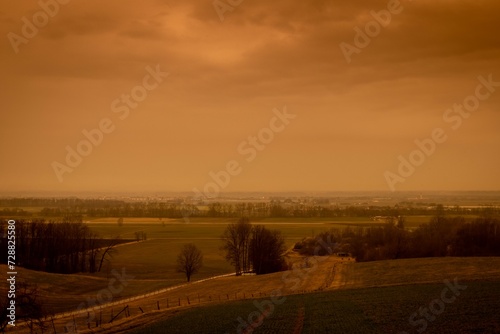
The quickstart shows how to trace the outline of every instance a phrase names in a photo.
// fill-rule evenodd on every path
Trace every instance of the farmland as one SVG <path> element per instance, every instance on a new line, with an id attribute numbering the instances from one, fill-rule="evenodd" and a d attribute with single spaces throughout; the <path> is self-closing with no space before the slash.
<path id="1" fill-rule="evenodd" d="M 135 231 L 144 231 L 147 235 L 147 240 L 117 247 L 112 260 L 112 267 L 117 268 L 125 267 L 129 273 L 138 279 L 167 280 L 172 284 L 182 282 L 185 277 L 175 272 L 175 260 L 182 244 L 193 242 L 201 249 L 204 255 L 204 266 L 194 279 L 200 279 L 231 272 L 233 268 L 225 261 L 222 253 L 219 249 L 221 244 L 220 237 L 227 224 L 236 220 L 232 219 L 191 219 L 187 224 L 183 219 L 175 220 L 157 220 L 125 219 L 122 227 L 118 226 L 116 217 L 103 220 L 99 219 L 87 222 L 91 229 L 104 237 L 110 238 L 118 236 L 122 238 L 134 238 Z M 259 221 L 254 221 L 253 224 L 262 224 L 267 227 L 281 231 L 289 248 L 305 237 L 312 236 L 335 227 L 345 227 L 354 222 L 311 219 L 266 219 Z M 357 220 L 355 224 L 373 225 L 377 223 L 367 220 Z M 109 268 L 105 268 L 103 273 L 97 274 L 103 277 L 107 275 Z"/>
<path id="2" fill-rule="evenodd" d="M 276 305 L 270 315 L 256 322 L 257 326 L 253 333 L 398 333 L 403 331 L 414 333 L 423 328 L 423 317 L 416 317 L 421 322 L 416 326 L 409 322 L 410 315 L 422 307 L 428 307 L 429 303 L 439 297 L 445 284 L 432 284 L 410 285 L 367 289 L 343 290 L 288 296 L 282 304 Z M 497 333 L 500 329 L 500 320 L 497 311 L 500 307 L 500 282 L 465 282 L 467 289 L 458 296 L 455 302 L 447 305 L 442 313 L 432 321 L 425 321 L 426 333 L 458 333 L 462 332 Z M 152 334 L 161 333 L 236 333 L 240 322 L 238 318 L 247 320 L 249 314 L 258 310 L 254 303 L 247 301 L 239 301 L 227 304 L 188 309 L 155 324 L 130 332 L 135 334 L 144 333 Z M 260 299 L 257 304 L 264 302 Z"/>
<path id="3" fill-rule="evenodd" d="M 220 249 L 220 236 L 228 223 L 235 219 L 192 218 L 187 221 L 182 219 L 126 218 L 120 227 L 115 217 L 84 220 L 93 231 L 106 238 L 120 237 L 131 241 L 117 246 L 113 256 L 100 273 L 63 275 L 37 272 L 19 268 L 19 277 L 28 282 L 36 282 L 47 311 L 56 313 L 93 306 L 88 300 L 100 299 L 117 272 L 123 272 L 130 278 L 125 287 L 110 297 L 113 305 L 101 307 L 99 315 L 105 322 L 96 331 L 107 333 L 127 331 L 155 322 L 150 328 L 142 329 L 146 333 L 162 332 L 157 328 L 169 328 L 169 332 L 207 332 L 207 327 L 217 332 L 234 331 L 238 323 L 234 322 L 238 316 L 247 317 L 255 308 L 254 301 L 261 302 L 277 291 L 286 296 L 286 303 L 276 304 L 275 313 L 267 315 L 255 332 L 291 332 L 300 327 L 303 333 L 322 331 L 381 333 L 396 330 L 413 330 L 411 326 L 405 329 L 412 306 L 429 304 L 434 290 L 443 285 L 445 279 L 452 280 L 457 277 L 476 289 L 482 307 L 497 307 L 492 298 L 500 299 L 498 283 L 500 279 L 500 258 L 449 258 L 409 259 L 356 263 L 351 259 L 344 259 L 334 256 L 324 256 L 319 260 L 309 261 L 293 252 L 287 254 L 287 263 L 296 263 L 296 270 L 260 276 L 223 277 L 198 283 L 185 284 L 185 276 L 175 272 L 175 259 L 183 243 L 193 242 L 204 252 L 204 267 L 192 278 L 196 281 L 233 272 L 233 268 L 226 262 Z M 379 222 L 358 218 L 350 220 L 341 219 L 267 218 L 251 222 L 282 231 L 289 248 L 302 239 L 335 228 L 363 226 L 379 226 Z M 74 321 L 79 329 L 86 327 L 91 316 L 85 312 L 76 315 L 76 321 L 69 316 L 56 317 L 55 328 L 62 331 L 69 321 Z M 489 324 L 486 332 L 495 326 L 486 310 L 482 310 L 481 323 Z M 411 225 L 417 226 L 428 221 L 429 217 L 412 217 Z M 459 328 L 455 320 L 444 317 L 437 324 L 450 322 L 453 329 Z M 146 232 L 147 240 L 134 241 L 137 231 Z M 128 308 L 111 325 L 106 323 L 126 307 Z M 388 322 L 395 313 L 399 317 Z M 473 312 L 466 308 L 459 312 Z M 482 289 L 489 289 L 490 295 Z M 397 309 L 391 305 L 401 305 Z"/>
<path id="4" fill-rule="evenodd" d="M 113 271 L 125 270 L 126 274 L 134 278 L 128 284 L 127 288 L 113 296 L 114 301 L 185 283 L 185 276 L 175 271 L 175 259 L 183 243 L 194 242 L 204 252 L 204 265 L 198 274 L 192 277 L 194 281 L 214 276 L 233 272 L 233 268 L 224 260 L 220 247 L 220 237 L 227 223 L 234 219 L 192 219 L 190 223 L 186 223 L 182 220 L 164 220 L 165 225 L 157 219 L 143 218 L 125 219 L 123 226 L 118 226 L 116 217 L 91 221 L 87 223 L 93 231 L 106 238 L 112 238 L 119 236 L 124 239 L 133 239 L 135 231 L 145 231 L 148 237 L 145 241 L 125 243 L 117 246 L 110 261 L 104 265 L 101 272 L 92 274 L 51 274 L 19 268 L 19 278 L 27 282 L 36 283 L 46 306 L 49 312 L 61 312 L 76 309 L 80 303 L 96 297 L 99 291 L 107 287 Z M 331 228 L 329 224 L 318 222 L 307 224 L 305 220 L 290 222 L 273 220 L 265 225 L 282 230 L 289 247 L 304 237 Z M 4 286 L 0 288 L 2 293 Z"/>
<path id="5" fill-rule="evenodd" d="M 199 283 L 181 285 L 174 289 L 148 297 L 125 301 L 102 309 L 103 326 L 91 330 L 106 333 L 122 332 L 151 323 L 153 318 L 160 322 L 149 329 L 141 329 L 138 333 L 161 333 L 158 328 L 169 328 L 168 332 L 179 333 L 187 332 L 200 333 L 209 328 L 218 333 L 234 329 L 237 317 L 246 317 L 256 309 L 254 302 L 261 303 L 277 292 L 287 297 L 285 303 L 275 305 L 276 312 L 266 318 L 258 332 L 272 332 L 276 330 L 288 330 L 291 323 L 304 311 L 303 332 L 321 332 L 326 329 L 350 332 L 367 332 L 368 328 L 377 328 L 381 334 L 395 328 L 406 330 L 400 326 L 408 325 L 408 316 L 421 306 L 428 305 L 433 299 L 438 298 L 445 279 L 453 281 L 456 276 L 460 283 L 466 282 L 468 287 L 463 296 L 470 293 L 474 296 L 458 300 L 459 312 L 477 317 L 481 323 L 493 326 L 491 310 L 496 309 L 500 294 L 500 258 L 449 258 L 397 260 L 359 263 L 331 256 L 322 258 L 318 265 L 298 271 L 292 271 L 259 276 L 226 277 Z M 72 281 L 59 281 L 52 288 L 54 293 L 71 293 L 66 286 L 79 286 L 74 274 Z M 140 290 L 137 285 L 150 283 L 146 280 L 135 280 L 123 291 L 128 295 L 136 295 Z M 113 324 L 106 324 L 110 318 L 125 306 L 129 306 L 129 318 L 122 314 Z M 58 329 L 73 321 L 71 316 L 56 320 L 55 325 Z M 85 327 L 87 317 L 87 311 L 75 319 L 80 329 Z M 453 329 L 460 328 L 452 316 L 446 313 L 446 321 L 451 321 Z M 472 313 L 471 305 L 483 307 Z M 39 274 L 28 271 L 21 274 L 29 276 Z M 45 274 L 61 279 L 61 275 Z M 471 298 L 475 299 L 477 304 L 470 304 Z M 454 310 L 454 303 L 448 310 Z M 78 290 L 83 295 L 86 291 Z M 38 280 L 42 277 L 32 277 Z"/>

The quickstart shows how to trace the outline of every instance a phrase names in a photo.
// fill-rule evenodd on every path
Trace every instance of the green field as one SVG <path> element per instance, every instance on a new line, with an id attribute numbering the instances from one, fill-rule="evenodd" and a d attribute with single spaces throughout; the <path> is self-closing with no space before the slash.
<path id="1" fill-rule="evenodd" d="M 147 240 L 136 243 L 127 244 L 117 247 L 110 265 L 105 267 L 102 273 L 96 275 L 103 277 L 108 274 L 110 268 L 120 268 L 125 267 L 129 273 L 139 279 L 164 280 L 166 286 L 182 282 L 184 279 L 183 275 L 175 272 L 175 262 L 182 245 L 186 243 L 195 243 L 204 255 L 204 265 L 200 272 L 193 277 L 194 280 L 205 278 L 216 275 L 232 272 L 233 268 L 225 261 L 224 254 L 219 250 L 222 243 L 220 238 L 228 223 L 234 222 L 234 219 L 192 219 L 188 224 L 182 220 L 165 220 L 164 224 L 158 220 L 154 222 L 146 220 L 142 222 L 136 218 L 129 221 L 125 220 L 123 226 L 119 227 L 115 218 L 87 222 L 87 225 L 101 236 L 106 238 L 119 237 L 133 240 L 135 231 L 144 231 L 147 235 Z M 253 223 L 266 225 L 267 227 L 281 231 L 285 239 L 287 247 L 291 247 L 298 241 L 306 237 L 331 229 L 333 225 L 329 222 L 298 220 L 266 220 Z"/>
<path id="2" fill-rule="evenodd" d="M 110 268 L 124 268 L 138 279 L 165 280 L 166 285 L 176 284 L 183 281 L 183 276 L 175 272 L 175 263 L 176 257 L 182 245 L 186 243 L 194 243 L 204 252 L 204 266 L 199 273 L 192 278 L 195 280 L 231 272 L 233 268 L 224 260 L 223 254 L 220 250 L 221 242 L 220 237 L 228 224 L 236 221 L 235 219 L 217 218 L 190 218 L 188 223 L 182 219 L 171 219 L 137 218 L 125 219 L 123 226 L 118 226 L 116 217 L 85 221 L 90 228 L 104 238 L 111 238 L 118 237 L 126 239 L 134 239 L 136 231 L 145 231 L 148 240 L 134 244 L 129 244 L 117 247 L 111 263 L 98 276 L 108 275 Z M 373 226 L 380 223 L 364 218 L 344 218 L 336 220 L 319 218 L 267 218 L 255 221 L 251 223 L 264 225 L 269 228 L 281 231 L 288 249 L 305 237 L 312 237 L 321 232 L 336 228 L 364 226 Z M 412 226 L 416 226 L 428 221 L 430 217 L 413 217 L 408 224 Z"/>
<path id="3" fill-rule="evenodd" d="M 421 307 L 428 307 L 433 300 L 439 299 L 445 283 L 362 289 L 346 290 L 288 296 L 282 304 L 275 305 L 272 314 L 262 318 L 255 317 L 255 324 L 261 323 L 252 333 L 399 333 L 403 332 L 414 333 L 423 328 L 423 316 L 416 316 L 412 325 L 409 320 L 410 316 Z M 444 310 L 431 321 L 424 320 L 427 327 L 424 333 L 500 333 L 500 317 L 498 313 L 500 306 L 500 282 L 459 282 L 467 286 L 453 302 L 445 305 Z M 239 301 L 220 305 L 193 308 L 183 311 L 160 322 L 129 332 L 134 334 L 179 333 L 236 333 L 239 323 L 238 318 L 247 320 L 251 312 L 260 312 L 252 301 Z M 257 303 L 261 303 L 266 299 L 259 299 Z"/>

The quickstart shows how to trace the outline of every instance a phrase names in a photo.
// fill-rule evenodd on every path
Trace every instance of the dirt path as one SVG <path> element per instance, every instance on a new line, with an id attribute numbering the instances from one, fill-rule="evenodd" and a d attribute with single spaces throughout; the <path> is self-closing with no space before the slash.
<path id="1" fill-rule="evenodd" d="M 350 272 L 351 267 L 355 261 L 350 258 L 344 258 L 334 263 L 328 276 L 326 277 L 325 282 L 326 289 L 340 289 L 345 287 L 348 283 L 350 279 Z"/>

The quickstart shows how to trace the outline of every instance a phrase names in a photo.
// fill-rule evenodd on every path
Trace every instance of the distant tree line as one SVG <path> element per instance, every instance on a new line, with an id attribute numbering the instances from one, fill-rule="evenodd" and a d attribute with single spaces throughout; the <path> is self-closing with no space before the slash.
<path id="1" fill-rule="evenodd" d="M 236 274 L 240 275 L 245 272 L 253 272 L 257 274 L 263 274 L 286 270 L 286 264 L 283 256 L 286 249 L 284 239 L 279 231 L 275 230 L 270 230 L 260 225 L 252 226 L 248 218 L 244 217 L 237 222 L 228 225 L 221 238 L 223 242 L 222 249 L 225 253 L 226 260 L 234 266 Z"/>
<path id="2" fill-rule="evenodd" d="M 442 205 L 433 203 L 426 205 L 414 205 L 410 203 L 401 203 L 394 206 L 350 205 L 332 206 L 322 201 L 312 201 L 304 203 L 282 200 L 272 200 L 268 202 L 244 202 L 234 203 L 214 202 L 206 204 L 199 201 L 200 206 L 207 207 L 199 210 L 198 205 L 185 203 L 183 199 L 164 201 L 152 201 L 128 202 L 120 200 L 78 199 L 73 198 L 59 199 L 29 199 L 17 198 L 15 199 L 0 199 L 0 207 L 4 207 L 0 212 L 0 216 L 9 217 L 22 217 L 27 216 L 47 218 L 60 217 L 151 217 L 160 218 L 210 217 L 241 218 L 239 217 L 259 218 L 274 217 L 278 218 L 293 217 L 307 218 L 316 217 L 330 218 L 339 217 L 362 217 L 385 216 L 439 215 L 444 213 L 455 215 L 470 215 L 488 217 L 500 216 L 500 207 L 490 207 L 465 208 L 457 206 L 446 208 Z M 39 208 L 38 212 L 30 212 L 23 210 L 24 207 Z"/>
<path id="3" fill-rule="evenodd" d="M 370 261 L 390 259 L 453 256 L 500 256 L 500 220 L 492 218 L 478 218 L 472 221 L 468 221 L 462 217 L 453 217 L 439 216 L 433 218 L 431 222 L 422 225 L 413 231 L 404 230 L 404 223 L 388 223 L 381 227 L 334 229 L 328 232 L 321 233 L 317 238 L 307 238 L 295 245 L 294 249 L 300 253 L 308 255 L 326 255 L 326 251 L 322 248 L 320 253 L 314 254 L 318 241 L 329 245 L 332 253 L 349 253 L 359 261 Z"/>
<path id="4" fill-rule="evenodd" d="M 57 273 L 96 272 L 101 270 L 103 263 L 111 253 L 115 245 L 121 241 L 100 238 L 81 222 L 47 222 L 43 220 L 26 221 L 16 220 L 16 263 L 20 266 L 31 269 Z M 1 248 L 5 250 L 1 252 L 0 257 L 2 263 L 7 263 L 7 242 L 5 237 L 7 233 L 7 222 L 3 220 L 0 223 Z"/>
<path id="5" fill-rule="evenodd" d="M 22 197 L 18 198 L 0 198 L 0 207 L 41 207 L 39 208 L 48 207 L 80 207 L 85 208 L 94 207 L 96 208 L 101 207 L 105 207 L 109 206 L 118 205 L 125 202 L 121 200 L 105 199 L 82 199 L 74 197 L 58 198 L 44 198 Z"/>

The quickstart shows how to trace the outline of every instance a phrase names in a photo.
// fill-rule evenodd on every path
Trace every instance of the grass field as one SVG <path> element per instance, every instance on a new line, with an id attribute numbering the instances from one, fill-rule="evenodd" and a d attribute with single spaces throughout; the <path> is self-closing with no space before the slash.
<path id="1" fill-rule="evenodd" d="M 105 333 L 118 333 L 150 322 L 149 316 L 154 316 L 161 320 L 176 315 L 183 316 L 169 325 L 156 325 L 160 328 L 179 328 L 177 332 L 202 333 L 203 329 L 190 326 L 200 321 L 197 314 L 202 314 L 205 318 L 203 328 L 231 330 L 237 317 L 233 317 L 234 312 L 246 317 L 254 306 L 253 301 L 263 302 L 275 291 L 287 296 L 287 302 L 275 308 L 282 310 L 269 318 L 268 332 L 293 322 L 303 305 L 305 311 L 304 332 L 323 332 L 324 328 L 344 329 L 343 333 L 351 333 L 352 328 L 338 326 L 366 324 L 371 328 L 374 323 L 384 329 L 391 327 L 385 320 L 392 315 L 387 308 L 399 304 L 394 312 L 401 309 L 402 314 L 408 319 L 411 307 L 418 309 L 418 302 L 423 307 L 439 296 L 440 291 L 429 293 L 435 297 L 419 299 L 429 286 L 444 286 L 444 279 L 453 281 L 456 276 L 459 282 L 468 282 L 475 286 L 493 287 L 490 292 L 482 291 L 484 295 L 500 300 L 499 288 L 500 280 L 500 258 L 437 258 L 398 260 L 363 263 L 357 263 L 332 256 L 323 258 L 318 266 L 300 270 L 259 276 L 224 277 L 196 284 L 190 283 L 154 296 L 123 302 L 119 305 L 102 308 L 102 317 L 106 322 L 126 305 L 130 306 L 131 318 L 120 317 L 117 322 L 100 328 Z M 92 289 L 105 286 L 106 281 L 93 278 L 91 290 L 88 277 L 75 275 L 55 275 L 22 270 L 18 276 L 41 282 L 45 293 L 51 293 L 52 306 L 57 300 L 61 304 L 69 302 L 61 297 L 82 301 L 97 296 Z M 154 287 L 154 280 L 133 280 L 122 293 L 122 297 L 133 296 L 142 292 L 143 285 Z M 485 307 L 477 312 L 488 314 L 486 306 L 496 307 L 487 300 L 482 300 L 479 296 L 475 305 Z M 69 317 L 56 320 L 56 328 L 63 330 L 65 324 L 73 319 Z M 76 318 L 80 328 L 85 327 L 87 312 Z M 305 300 L 300 300 L 300 293 L 322 290 L 324 294 L 305 294 Z M 347 319 L 344 323 L 338 324 L 331 323 L 331 318 Z M 365 327 L 356 327 L 354 332 L 365 332 Z M 323 306 L 316 310 L 316 301 Z M 157 302 L 161 307 L 161 311 L 157 311 Z M 327 308 L 327 303 L 335 303 Z M 218 320 L 219 325 L 211 323 Z"/>
<path id="2" fill-rule="evenodd" d="M 190 223 L 186 223 L 182 220 L 163 220 L 164 224 L 158 220 L 152 222 L 147 220 L 143 221 L 138 219 L 124 220 L 123 226 L 118 226 L 115 218 L 93 220 L 87 223 L 89 227 L 103 237 L 135 238 L 135 231 L 144 231 L 147 235 L 147 240 L 137 243 L 132 243 L 117 247 L 112 259 L 112 268 L 119 268 L 125 267 L 129 273 L 139 279 L 165 280 L 166 286 L 182 282 L 184 279 L 183 275 L 175 272 L 175 265 L 176 257 L 184 243 L 195 243 L 204 255 L 204 267 L 192 278 L 195 280 L 232 272 L 233 268 L 224 260 L 224 254 L 220 251 L 221 241 L 220 237 L 228 223 L 234 222 L 234 219 L 193 219 Z M 323 231 L 329 230 L 332 226 L 323 222 L 314 222 L 277 220 L 254 222 L 281 231 L 285 239 L 287 247 L 291 247 L 298 241 Z M 111 267 L 106 267 L 102 273 L 96 275 L 101 277 L 106 276 Z"/>
<path id="3" fill-rule="evenodd" d="M 128 239 L 135 238 L 135 232 L 144 231 L 147 235 L 148 240 L 135 244 L 128 244 L 116 248 L 117 251 L 112 260 L 112 268 L 119 268 L 125 267 L 127 271 L 139 279 L 165 280 L 166 285 L 176 284 L 183 281 L 183 276 L 175 272 L 175 263 L 176 257 L 182 245 L 186 243 L 194 243 L 204 252 L 204 265 L 199 274 L 195 275 L 193 279 L 201 279 L 230 272 L 234 269 L 224 260 L 223 254 L 220 250 L 221 242 L 220 237 L 228 224 L 234 222 L 236 219 L 214 218 L 190 218 L 188 223 L 182 219 L 165 219 L 161 220 L 152 218 L 125 218 L 122 226 L 118 226 L 116 218 L 100 218 L 94 220 L 86 221 L 87 225 L 101 236 L 107 238 L 119 237 Z M 314 236 L 321 232 L 336 228 L 363 226 L 373 226 L 379 223 L 364 218 L 340 219 L 336 220 L 319 218 L 306 219 L 302 218 L 268 218 L 253 221 L 252 224 L 260 224 L 272 229 L 280 230 L 285 239 L 286 245 L 289 249 L 297 242 L 306 237 Z M 415 226 L 428 221 L 429 217 L 412 217 L 410 225 Z M 103 272 L 96 275 L 102 277 L 108 274 L 111 267 L 107 266 Z"/>
<path id="4" fill-rule="evenodd" d="M 445 304 L 444 310 L 431 321 L 422 316 L 416 316 L 411 324 L 409 320 L 410 316 L 422 307 L 428 307 L 433 300 L 439 299 L 445 284 L 429 284 L 324 292 L 289 296 L 280 304 L 276 304 L 272 307 L 263 303 L 264 299 L 256 301 L 265 310 L 273 310 L 265 317 L 254 316 L 249 318 L 258 325 L 252 333 L 416 333 L 426 325 L 426 333 L 500 333 L 500 317 L 497 312 L 500 307 L 500 282 L 460 282 L 467 287 L 451 304 Z M 251 301 L 238 301 L 230 303 L 186 310 L 170 316 L 166 320 L 129 332 L 134 334 L 179 333 L 236 333 L 241 323 L 238 319 L 248 322 L 249 315 L 258 311 L 258 307 Z"/>

